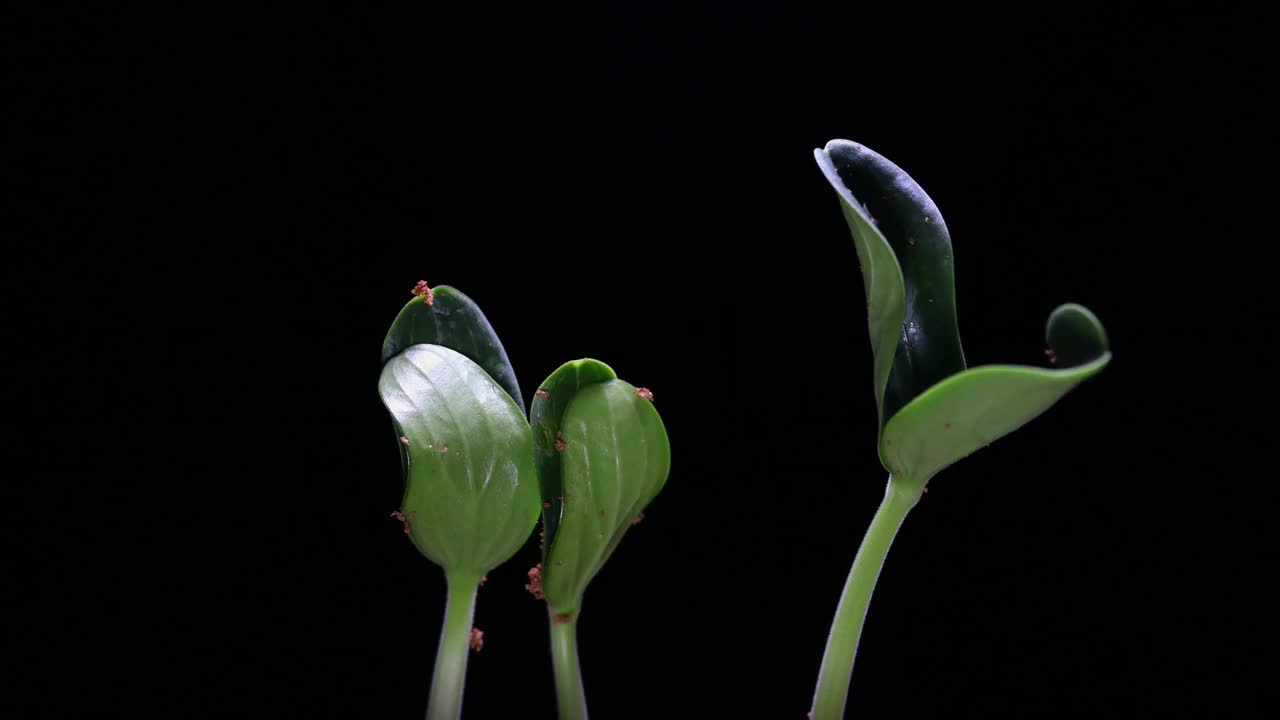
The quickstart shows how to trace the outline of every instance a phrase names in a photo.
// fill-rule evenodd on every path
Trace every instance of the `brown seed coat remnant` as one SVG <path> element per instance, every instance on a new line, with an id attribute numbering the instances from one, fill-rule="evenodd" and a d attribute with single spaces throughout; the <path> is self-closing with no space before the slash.
<path id="1" fill-rule="evenodd" d="M 1056 355 L 1054 351 L 1050 348 L 1045 350 L 1044 353 L 1048 359 L 1051 364 L 1056 364 Z"/>
<path id="2" fill-rule="evenodd" d="M 554 445 L 555 450 L 558 452 L 562 452 L 568 445 L 562 440 L 557 439 Z"/>
<path id="3" fill-rule="evenodd" d="M 447 445 L 443 445 L 441 449 L 441 453 L 448 453 L 449 450 Z"/>
<path id="4" fill-rule="evenodd" d="M 419 296 L 423 297 L 423 301 L 428 305 L 433 305 L 434 299 L 434 293 L 425 280 L 419 280 L 411 292 L 415 296 Z"/>
<path id="5" fill-rule="evenodd" d="M 650 402 L 654 402 L 654 396 L 651 390 L 647 388 L 643 387 L 638 387 L 635 391 L 638 396 L 645 399 L 649 400 Z"/>
<path id="6" fill-rule="evenodd" d="M 400 521 L 403 525 L 403 531 L 406 535 L 410 533 L 409 521 L 413 518 L 416 513 L 411 511 L 407 517 L 402 511 L 393 511 L 390 516 Z"/>
<path id="7" fill-rule="evenodd" d="M 528 571 L 529 582 L 524 588 L 533 595 L 536 600 L 541 600 L 545 599 L 542 588 L 541 562 Z"/>
<path id="8" fill-rule="evenodd" d="M 407 447 L 410 443 L 409 439 L 405 436 L 400 436 L 399 441 Z"/>
<path id="9" fill-rule="evenodd" d="M 482 588 L 487 581 L 487 575 L 483 575 L 480 580 L 478 586 Z"/>
<path id="10" fill-rule="evenodd" d="M 643 512 L 641 512 L 632 520 L 631 525 L 636 525 L 643 521 L 645 516 Z"/>
<path id="11" fill-rule="evenodd" d="M 540 398 L 545 399 L 549 398 L 549 393 L 545 390 L 541 389 L 535 390 L 535 395 Z"/>
<path id="12" fill-rule="evenodd" d="M 470 633 L 469 642 L 472 649 L 477 652 L 481 651 L 483 647 L 484 632 L 478 629 L 473 627 Z"/>

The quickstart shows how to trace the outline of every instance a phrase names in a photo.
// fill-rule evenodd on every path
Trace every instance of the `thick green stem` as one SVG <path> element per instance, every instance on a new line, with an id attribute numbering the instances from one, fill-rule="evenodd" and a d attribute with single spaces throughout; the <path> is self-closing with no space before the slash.
<path id="1" fill-rule="evenodd" d="M 448 590 L 446 612 L 434 668 L 427 716 L 427 720 L 459 720 L 461 713 L 465 678 L 470 649 L 470 641 L 475 601 L 479 579 L 468 574 L 447 574 Z"/>
<path id="2" fill-rule="evenodd" d="M 551 641 L 559 720 L 587 720 L 588 715 L 579 662 L 576 633 L 578 615 L 576 611 L 571 618 L 563 619 L 551 614 Z"/>
<path id="3" fill-rule="evenodd" d="M 835 720 L 842 719 L 861 630 L 881 568 L 894 538 L 908 512 L 918 501 L 921 493 L 916 483 L 902 483 L 912 489 L 901 488 L 890 479 L 884 499 L 875 515 L 856 555 L 834 617 L 819 676 L 811 713 L 813 720 Z"/>

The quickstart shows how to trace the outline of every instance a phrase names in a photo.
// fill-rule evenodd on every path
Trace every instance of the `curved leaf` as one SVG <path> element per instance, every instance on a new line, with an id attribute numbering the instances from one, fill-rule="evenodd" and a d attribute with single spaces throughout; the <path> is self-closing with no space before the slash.
<path id="1" fill-rule="evenodd" d="M 467 357 L 484 369 L 512 398 L 523 413 L 525 406 L 513 368 L 497 335 L 479 307 L 472 299 L 451 286 L 441 285 L 432 290 L 433 303 L 429 305 L 420 297 L 416 297 L 405 305 L 394 320 L 384 340 L 382 351 L 382 363 L 415 344 L 430 344 L 448 347 Z"/>
<path id="2" fill-rule="evenodd" d="M 868 300 L 868 321 L 875 362 L 875 385 L 881 428 L 901 407 L 939 381 L 965 369 L 955 307 L 952 248 L 946 225 L 938 208 L 918 184 L 896 165 L 868 148 L 846 140 L 832 140 L 821 150 L 814 150 L 817 163 L 840 198 L 842 210 L 852 234 L 862 268 Z"/>
<path id="3" fill-rule="evenodd" d="M 1044 412 L 1080 382 L 1098 373 L 1111 359 L 1104 330 L 1092 313 L 1077 304 L 1066 304 L 1054 311 L 1047 324 L 1046 337 L 1061 364 L 1075 363 L 1057 370 L 1017 365 L 989 365 L 976 367 L 949 377 L 915 398 L 889 420 L 882 434 L 882 452 L 896 483 L 922 487 L 936 472 L 1022 426 Z"/>
<path id="4" fill-rule="evenodd" d="M 479 365 L 457 351 L 437 345 L 416 344 L 391 357 L 384 366 L 379 381 L 379 393 L 405 443 L 406 485 L 402 508 L 412 543 L 427 557 L 451 572 L 474 573 L 477 577 L 509 559 L 525 542 L 537 521 L 539 506 L 532 437 L 523 413 L 512 398 Z"/>
<path id="5" fill-rule="evenodd" d="M 548 562 L 542 569 L 542 587 L 547 601 L 555 614 L 575 613 L 584 590 L 606 562 L 634 520 L 665 485 L 670 466 L 670 448 L 665 428 L 652 402 L 639 396 L 634 385 L 616 379 L 584 386 L 571 399 L 564 414 L 561 431 L 565 447 L 561 454 L 565 504 L 555 542 L 549 544 Z"/>
<path id="6" fill-rule="evenodd" d="M 556 448 L 563 417 L 570 401 L 579 390 L 587 385 L 616 379 L 616 373 L 604 363 L 588 358 L 565 363 L 544 380 L 535 395 L 530 408 L 530 422 L 534 437 L 535 456 L 543 505 L 544 535 L 542 546 L 542 561 L 546 566 L 548 551 L 555 537 L 563 510 L 563 492 L 561 454 Z"/>
<path id="7" fill-rule="evenodd" d="M 938 207 L 908 174 L 876 152 L 847 140 L 832 140 L 814 156 L 838 196 L 860 260 L 868 302 L 868 321 L 875 363 L 874 376 L 880 420 L 878 455 L 897 483 L 921 487 L 937 471 L 1035 418 L 1075 385 L 1099 371 L 1109 360 L 1106 335 L 1096 317 L 1080 305 L 1063 305 L 1050 317 L 1046 336 L 1064 367 L 1054 370 L 996 364 L 967 370 L 956 319 L 952 249 L 949 234 Z"/>

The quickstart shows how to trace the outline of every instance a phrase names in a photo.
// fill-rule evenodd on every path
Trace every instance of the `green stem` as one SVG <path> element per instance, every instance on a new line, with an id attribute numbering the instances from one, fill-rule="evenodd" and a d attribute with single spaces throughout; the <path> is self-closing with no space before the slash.
<path id="1" fill-rule="evenodd" d="M 815 720 L 839 720 L 843 715 L 860 634 L 878 576 L 893 540 L 907 514 L 920 498 L 921 491 L 916 483 L 902 483 L 916 488 L 901 488 L 891 477 L 883 500 L 873 519 L 854 560 L 834 617 L 822 664 L 814 697 L 811 716 Z"/>
<path id="2" fill-rule="evenodd" d="M 554 614 L 551 615 L 551 641 L 558 710 L 560 720 L 587 720 L 588 715 L 579 662 L 576 635 L 576 627 L 579 612 L 575 612 L 569 620 L 558 620 Z"/>
<path id="3" fill-rule="evenodd" d="M 448 589 L 446 611 L 433 674 L 427 718 L 431 720 L 457 720 L 461 713 L 466 671 L 470 650 L 470 639 L 479 579 L 468 574 L 447 574 Z"/>

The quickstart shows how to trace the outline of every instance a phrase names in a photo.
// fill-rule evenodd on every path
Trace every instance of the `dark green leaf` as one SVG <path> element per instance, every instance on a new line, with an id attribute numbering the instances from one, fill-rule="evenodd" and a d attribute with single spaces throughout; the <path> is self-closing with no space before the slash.
<path id="1" fill-rule="evenodd" d="M 514 371 L 499 338 L 478 306 L 473 300 L 453 287 L 442 285 L 433 289 L 433 303 L 429 305 L 419 296 L 407 302 L 395 319 L 384 341 L 381 358 L 384 363 L 410 346 L 417 344 L 433 344 L 450 348 L 466 356 L 485 370 L 513 399 L 523 412 L 525 407 Z"/>
<path id="2" fill-rule="evenodd" d="M 528 423 L 513 399 L 478 365 L 457 351 L 437 345 L 415 344 L 390 358 L 383 368 L 378 391 L 400 434 L 405 438 L 406 486 L 401 512 L 405 514 L 413 544 L 426 556 L 449 571 L 480 575 L 509 559 L 524 544 L 537 521 L 539 506 L 532 437 Z"/>
<path id="3" fill-rule="evenodd" d="M 814 153 L 819 165 L 837 193 L 856 246 L 868 294 L 870 327 L 875 358 L 876 391 L 881 425 L 909 401 L 939 381 L 966 368 L 956 318 L 951 239 L 940 211 L 919 185 L 897 166 L 865 146 L 837 139 Z"/>

